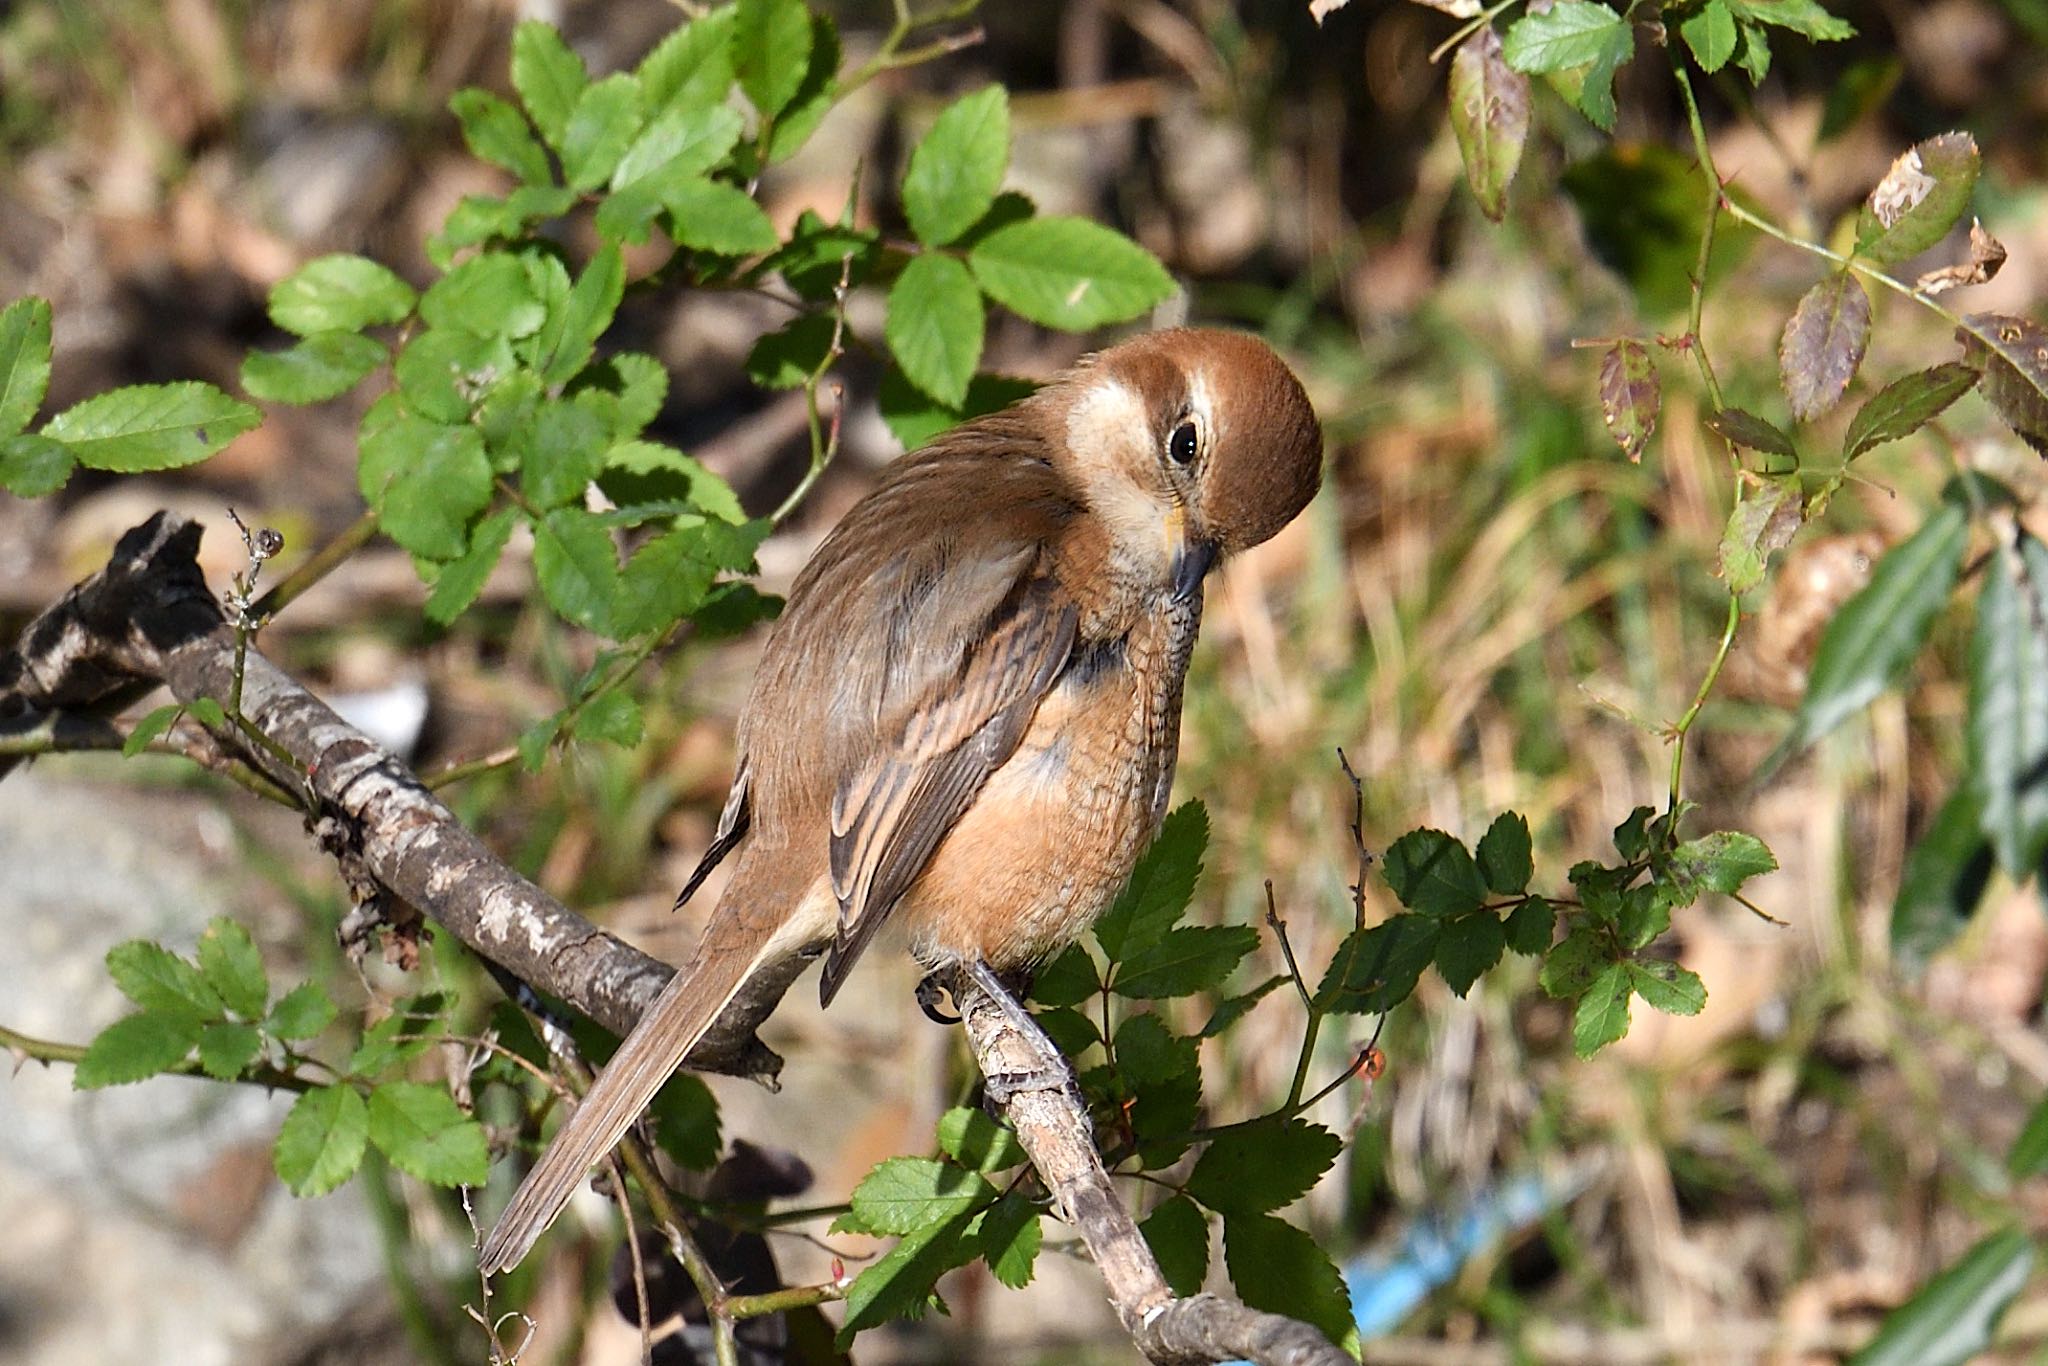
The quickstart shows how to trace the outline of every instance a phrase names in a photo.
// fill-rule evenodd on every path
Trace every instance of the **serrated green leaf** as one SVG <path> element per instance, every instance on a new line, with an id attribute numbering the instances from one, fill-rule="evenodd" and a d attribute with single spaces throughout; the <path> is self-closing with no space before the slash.
<path id="1" fill-rule="evenodd" d="M 51 306 L 45 299 L 32 296 L 12 301 L 0 314 L 0 438 L 10 438 L 22 432 L 35 415 L 46 396 L 51 364 Z"/>
<path id="2" fill-rule="evenodd" d="M 1009 155 L 1009 118 L 1007 90 L 997 83 L 960 97 L 942 111 L 912 152 L 902 186 L 904 212 L 918 240 L 929 247 L 949 244 L 986 214 L 1001 186 Z"/>
<path id="3" fill-rule="evenodd" d="M 1338 1344 L 1356 1340 L 1357 1332 L 1343 1280 L 1331 1260 L 1308 1234 L 1272 1215 L 1229 1216 L 1224 1221 L 1225 1262 L 1232 1281 L 1245 1305 L 1310 1322 Z"/>
<path id="4" fill-rule="evenodd" d="M 660 183 L 706 174 L 723 163 L 736 145 L 744 126 L 738 111 L 721 104 L 704 106 L 676 105 L 665 109 L 648 123 L 617 163 L 610 180 L 614 191 L 645 182 L 655 185 L 658 199 Z"/>
<path id="5" fill-rule="evenodd" d="M 552 183 L 552 168 L 545 151 L 535 138 L 525 117 L 513 105 L 484 89 L 467 88 L 455 93 L 448 105 L 457 119 L 466 145 L 476 157 L 511 172 L 522 181 L 536 186 Z"/>
<path id="6" fill-rule="evenodd" d="M 863 283 L 879 253 L 877 236 L 873 231 L 827 222 L 812 210 L 804 210 L 785 244 L 763 263 L 763 269 L 779 272 L 794 291 L 807 300 L 822 301 L 833 298 L 844 271 L 849 287 Z"/>
<path id="7" fill-rule="evenodd" d="M 1353 932 L 1338 948 L 1315 994 L 1318 1007 L 1336 1013 L 1382 1013 L 1411 995 L 1423 969 L 1433 961 L 1442 923 L 1439 918 L 1417 914 L 1398 914 L 1378 926 Z"/>
<path id="8" fill-rule="evenodd" d="M 1582 995 L 1614 962 L 1613 954 L 1595 926 L 1579 925 L 1547 954 L 1538 979 L 1544 991 L 1553 998 L 1568 998 Z"/>
<path id="9" fill-rule="evenodd" d="M 1205 807 L 1193 799 L 1170 812 L 1110 910 L 1095 925 L 1096 940 L 1110 960 L 1118 960 L 1161 939 L 1185 913 L 1191 900 L 1209 838 L 1209 825 Z"/>
<path id="10" fill-rule="evenodd" d="M 898 366 L 911 381 L 944 406 L 958 407 L 965 401 L 968 384 L 979 363 L 984 339 L 985 318 L 979 290 L 966 266 L 952 257 L 931 252 L 912 257 L 889 292 L 885 336 Z"/>
<path id="11" fill-rule="evenodd" d="M 966 1212 L 951 1219 L 927 1226 L 903 1238 L 896 1247 L 863 1270 L 848 1289 L 843 1324 L 835 1341 L 843 1352 L 859 1332 L 896 1317 L 919 1319 L 936 1299 L 934 1287 L 939 1276 L 974 1259 L 981 1252 L 978 1240 L 967 1235 L 979 1216 Z"/>
<path id="12" fill-rule="evenodd" d="M 718 573 L 715 565 L 704 555 L 701 528 L 682 528 L 653 539 L 638 549 L 626 565 L 617 588 L 614 627 L 620 639 L 661 630 L 696 611 L 702 605 Z"/>
<path id="13" fill-rule="evenodd" d="M 718 1101 L 708 1086 L 696 1075 L 679 1071 L 663 1084 L 648 1108 L 655 1121 L 657 1142 L 668 1155 L 686 1169 L 708 1171 L 716 1165 L 722 1147 Z"/>
<path id="14" fill-rule="evenodd" d="M 1735 18 L 1723 0 L 1709 0 L 1698 12 L 1682 21 L 1680 32 L 1702 70 L 1710 74 L 1719 71 L 1734 55 L 1738 36 Z"/>
<path id="15" fill-rule="evenodd" d="M 535 508 L 549 509 L 580 501 L 586 488 L 597 476 L 605 461 L 611 438 L 610 424 L 588 405 L 574 400 L 545 401 L 536 413 L 521 452 L 521 487 Z"/>
<path id="16" fill-rule="evenodd" d="M 44 437 L 63 443 L 78 463 L 89 468 L 118 472 L 142 472 L 182 467 L 202 461 L 262 422 L 259 411 L 200 381 L 124 387 L 84 400 L 52 418 L 43 429 Z"/>
<path id="17" fill-rule="evenodd" d="M 1626 1034 L 1629 1026 L 1629 1002 L 1633 985 L 1628 964 L 1611 963 L 1598 974 L 1579 1001 L 1574 1011 L 1573 1028 L 1574 1050 L 1580 1058 L 1587 1059 Z"/>
<path id="18" fill-rule="evenodd" d="M 1449 87 L 1450 116 L 1468 183 L 1483 213 L 1495 223 L 1504 220 L 1508 188 L 1517 171 L 1531 122 L 1531 89 L 1527 77 L 1506 64 L 1499 34 L 1488 24 L 1460 45 L 1451 63 Z"/>
<path id="19" fill-rule="evenodd" d="M 609 534 L 595 517 L 579 508 L 558 508 L 535 526 L 535 574 L 549 603 L 562 618 L 603 635 L 610 632 L 620 581 L 617 553 Z"/>
<path id="20" fill-rule="evenodd" d="M 315 982 L 307 981 L 287 992 L 272 1006 L 264 1023 L 265 1030 L 278 1039 L 289 1041 L 302 1041 L 316 1037 L 332 1023 L 337 1013 L 336 1007 L 324 988 Z"/>
<path id="21" fill-rule="evenodd" d="M 1507 916 L 1503 926 L 1508 948 L 1523 955 L 1541 955 L 1550 948 L 1555 928 L 1555 908 L 1546 898 L 1533 896 L 1524 900 Z"/>
<path id="22" fill-rule="evenodd" d="M 1745 470 L 1739 474 L 1740 499 L 1731 511 L 1719 544 L 1716 571 L 1723 579 L 1731 593 L 1740 595 L 1761 585 L 1771 555 L 1789 545 L 1801 526 L 1805 513 L 1802 485 L 1797 474 L 1761 475 Z"/>
<path id="23" fill-rule="evenodd" d="M 366 1028 L 345 1069 L 348 1073 L 362 1077 L 376 1076 L 416 1058 L 432 1046 L 432 1034 L 443 1027 L 441 1015 L 448 1002 L 440 992 L 429 992 L 399 1004 L 393 1012 Z"/>
<path id="24" fill-rule="evenodd" d="M 801 314 L 778 330 L 761 336 L 751 349 L 745 363 L 746 373 L 760 387 L 782 390 L 800 388 L 810 381 L 831 354 L 834 342 L 840 333 L 836 320 L 826 314 Z M 972 300 L 979 313 L 980 303 L 978 293 Z"/>
<path id="25" fill-rule="evenodd" d="M 465 260 L 429 288 L 418 304 L 420 317 L 432 327 L 461 330 L 485 336 L 524 337 L 538 330 L 547 318 L 546 308 L 533 292 L 524 266 L 518 257 L 500 252 L 484 252 Z"/>
<path id="26" fill-rule="evenodd" d="M 572 733 L 576 739 L 612 744 L 628 749 L 638 746 L 644 735 L 644 721 L 639 702 L 625 693 L 617 690 L 596 695 L 577 714 Z"/>
<path id="27" fill-rule="evenodd" d="M 1760 86 L 1769 70 L 1771 58 L 1766 29 L 1760 24 L 1741 21 L 1738 25 L 1741 40 L 1737 59 L 1739 64 L 1750 77 L 1753 85 Z"/>
<path id="28" fill-rule="evenodd" d="M 974 376 L 968 386 L 965 403 L 957 409 L 938 404 L 893 367 L 884 373 L 877 398 L 883 420 L 906 450 L 916 450 L 944 432 L 975 416 L 998 411 L 1036 391 L 1036 384 L 1026 379 L 982 373 Z"/>
<path id="29" fill-rule="evenodd" d="M 306 404 L 327 401 L 349 390 L 386 360 L 388 353 L 383 343 L 354 331 L 314 333 L 286 350 L 275 352 L 252 351 L 245 359 L 240 372 L 241 386 L 252 396 L 269 403 Z"/>
<path id="30" fill-rule="evenodd" d="M 980 1109 L 960 1107 L 949 1110 L 941 1117 L 937 1126 L 937 1139 L 941 1150 L 969 1169 L 981 1172 L 1002 1171 L 1026 1161 L 1027 1155 L 1012 1130 L 1001 1124 Z"/>
<path id="31" fill-rule="evenodd" d="M 199 940 L 196 954 L 198 971 L 209 988 L 231 1010 L 248 1020 L 263 1018 L 270 991 L 260 952 L 245 928 L 230 919 L 214 917 Z"/>
<path id="32" fill-rule="evenodd" d="M 474 602 L 499 560 L 518 519 L 518 510 L 506 507 L 481 521 L 471 535 L 469 547 L 462 556 L 441 566 L 423 610 L 425 616 L 438 625 L 447 626 Z"/>
<path id="33" fill-rule="evenodd" d="M 2007 1169 L 2016 1178 L 2024 1179 L 2048 1169 L 2048 1097 L 2036 1104 L 2008 1153 Z"/>
<path id="34" fill-rule="evenodd" d="M 1013 1289 L 1021 1289 L 1033 1279 L 1036 1259 L 1042 1244 L 1040 1212 L 1024 1195 L 1013 1192 L 1004 1196 L 980 1216 L 976 1231 L 981 1254 L 998 1281 Z"/>
<path id="35" fill-rule="evenodd" d="M 295 1195 L 305 1198 L 326 1194 L 346 1182 L 358 1168 L 368 1139 L 368 1112 L 362 1097 L 349 1085 L 339 1084 L 304 1092 L 294 1104 L 281 1129 L 272 1154 L 275 1173 Z"/>
<path id="36" fill-rule="evenodd" d="M 1910 374 L 1893 381 L 1863 403 L 1850 422 L 1844 439 L 1843 455 L 1846 462 L 1880 444 L 1904 438 L 1933 419 L 1978 382 L 1978 370 L 1962 363 L 1950 362 Z"/>
<path id="37" fill-rule="evenodd" d="M 360 255 L 334 254 L 313 259 L 272 288 L 267 299 L 270 319 L 284 330 L 303 336 L 332 331 L 357 331 L 367 326 L 399 323 L 411 313 L 417 297 L 413 289 L 389 269 Z"/>
<path id="38" fill-rule="evenodd" d="M 1952 132 L 1921 141 L 1899 157 L 1865 202 L 1858 220 L 1857 253 L 1880 264 L 1891 265 L 1911 258 L 1939 243 L 1967 209 L 1982 161 L 1974 140 L 1968 133 Z"/>
<path id="39" fill-rule="evenodd" d="M 117 1021 L 97 1034 L 73 1070 L 73 1088 L 81 1090 L 137 1082 L 160 1074 L 184 1061 L 199 1039 L 203 1027 L 201 1019 L 188 1010 L 169 1012 L 146 1010 Z"/>
<path id="40" fill-rule="evenodd" d="M 1073 1005 L 1091 998 L 1101 989 L 1101 981 L 1093 959 L 1083 946 L 1077 944 L 1071 946 L 1038 971 L 1032 982 L 1030 999 L 1037 1003 L 1053 1007 Z"/>
<path id="41" fill-rule="evenodd" d="M 208 730 L 218 734 L 224 731 L 228 724 L 224 708 L 216 699 L 201 696 L 185 704 L 187 713 Z"/>
<path id="42" fill-rule="evenodd" d="M 183 705 L 172 703 L 155 709 L 137 722 L 123 742 L 122 750 L 124 757 L 132 757 L 144 751 L 151 742 L 168 731 L 183 713 Z"/>
<path id="43" fill-rule="evenodd" d="M 1498 963 L 1506 947 L 1505 929 L 1499 916 L 1491 911 L 1482 910 L 1446 921 L 1436 943 L 1434 958 L 1439 974 L 1457 996 L 1464 997 L 1474 982 Z"/>
<path id="44" fill-rule="evenodd" d="M 802 0 L 739 0 L 733 25 L 732 48 L 736 76 L 744 93 L 764 117 L 774 118 L 795 98 L 808 68 L 813 35 L 809 12 Z"/>
<path id="45" fill-rule="evenodd" d="M 1986 565 L 1971 648 L 1966 777 L 1979 807 L 1981 824 L 2000 866 L 2015 880 L 2025 880 L 2048 851 L 2048 630 L 2041 621 L 2041 604 L 2048 599 L 2048 546 L 2022 530 L 2015 545 L 2001 546 Z"/>
<path id="46" fill-rule="evenodd" d="M 430 1184 L 447 1187 L 483 1184 L 488 1175 L 488 1146 L 482 1126 L 464 1112 L 443 1086 L 394 1080 L 375 1087 L 367 1100 L 367 1138 L 398 1168 Z"/>
<path id="47" fill-rule="evenodd" d="M 1848 23 L 1835 17 L 1813 0 L 1723 0 L 1737 17 L 1754 23 L 1778 26 L 1818 41 L 1837 41 L 1853 36 L 1856 30 Z"/>
<path id="48" fill-rule="evenodd" d="M 1598 390 L 1604 424 L 1631 462 L 1639 462 L 1656 427 L 1661 407 L 1661 386 L 1655 364 L 1647 348 L 1633 339 L 1617 340 L 1604 355 L 1599 373 Z"/>
<path id="49" fill-rule="evenodd" d="M 1258 946 L 1258 932 L 1248 926 L 1184 926 L 1172 929 L 1156 941 L 1125 955 L 1110 984 L 1117 994 L 1134 999 L 1160 999 L 1188 995 L 1221 985 L 1241 960 Z"/>
<path id="50" fill-rule="evenodd" d="M 1133 1014 L 1125 1017 L 1116 1030 L 1114 1049 L 1117 1071 L 1132 1088 L 1140 1090 L 1200 1074 L 1198 1040 L 1175 1035 L 1157 1014 Z"/>
<path id="51" fill-rule="evenodd" d="M 432 328 L 413 337 L 397 355 L 392 372 L 408 408 L 421 417 L 440 423 L 466 425 L 495 384 L 515 368 L 511 343 L 503 336 L 487 336 L 455 328 Z"/>
<path id="52" fill-rule="evenodd" d="M 1779 754 L 1795 753 L 1825 735 L 1902 678 L 1919 651 L 1954 582 L 1969 532 L 1966 512 L 1947 503 L 1935 511 L 1917 533 L 1880 558 L 1869 584 L 1846 602 L 1825 629 L 1813 662 L 1805 695 Z"/>
<path id="53" fill-rule="evenodd" d="M 1724 408 L 1708 416 L 1706 425 L 1731 443 L 1767 454 L 1796 459 L 1796 449 L 1788 435 L 1773 424 L 1745 410 L 1733 408 Z"/>
<path id="54" fill-rule="evenodd" d="M 1388 850 L 1382 862 L 1383 875 L 1403 905 L 1427 916 L 1450 916 L 1468 912 L 1486 900 L 1487 887 L 1471 854 L 1461 842 L 1444 832 L 1426 828 L 1411 831 L 1399 838 Z"/>
<path id="55" fill-rule="evenodd" d="M 1342 1152 L 1343 1140 L 1327 1129 L 1299 1118 L 1285 1122 L 1261 1121 L 1223 1131 L 1203 1151 L 1185 1185 L 1187 1195 L 1224 1215 L 1265 1214 L 1285 1208 L 1314 1188 Z"/>
<path id="56" fill-rule="evenodd" d="M 571 115 L 589 80 L 583 61 L 570 49 L 555 28 L 540 20 L 525 20 L 518 25 L 513 34 L 511 69 L 512 81 L 531 119 L 550 145 L 560 149 Z"/>
<path id="57" fill-rule="evenodd" d="M 736 527 L 748 521 L 735 493 L 726 481 L 692 457 L 660 443 L 638 440 L 614 445 L 606 456 L 606 471 L 616 472 L 622 479 L 601 476 L 600 483 L 610 492 L 619 492 L 628 480 L 634 491 L 649 500 L 675 497 L 713 518 Z M 750 552 L 736 564 L 721 559 L 713 561 L 722 567 L 744 570 L 752 557 Z"/>
<path id="58" fill-rule="evenodd" d="M 1992 848 L 1982 829 L 1981 806 L 1967 778 L 1952 793 L 1907 855 L 1891 917 L 1890 934 L 1894 960 L 1906 974 L 1915 974 L 1960 933 L 1979 906 L 1996 863 Z"/>
<path id="59" fill-rule="evenodd" d="M 77 463 L 69 448 L 62 443 L 40 435 L 22 433 L 0 441 L 0 487 L 19 497 L 32 498 L 54 493 L 66 484 Z"/>
<path id="60" fill-rule="evenodd" d="M 877 1234 L 906 1235 L 941 1224 L 990 1204 L 996 1196 L 995 1188 L 977 1173 L 952 1164 L 926 1158 L 900 1157 L 883 1160 L 860 1182 L 850 1197 L 850 1212 L 836 1221 L 833 1228 Z"/>
<path id="61" fill-rule="evenodd" d="M 2029 1279 L 2034 1259 L 2033 1242 L 2025 1232 L 2015 1227 L 1991 1234 L 1885 1317 L 1875 1338 L 1850 1359 L 1850 1366 L 1959 1366 L 1974 1360 L 1991 1347 L 1999 1320 Z"/>
<path id="62" fill-rule="evenodd" d="M 770 220 L 754 199 L 735 187 L 700 177 L 687 177 L 662 187 L 661 198 L 672 219 L 671 234 L 680 245 L 727 256 L 747 256 L 773 250 L 780 241 Z"/>
<path id="63" fill-rule="evenodd" d="M 1631 960 L 1625 966 L 1633 992 L 1654 1009 L 1670 1014 L 1685 1016 L 1697 1015 L 1704 1007 L 1707 995 L 1705 986 L 1698 974 L 1673 962 L 1658 960 L 1647 961 Z"/>
<path id="64" fill-rule="evenodd" d="M 1135 318 L 1173 295 L 1175 282 L 1152 254 L 1115 231 L 1086 219 L 1057 216 L 1027 219 L 1001 228 L 976 241 L 969 254 L 969 264 L 977 284 L 993 299 L 1026 319 L 1063 330 L 1082 331 Z"/>
<path id="65" fill-rule="evenodd" d="M 1138 1226 L 1160 1266 L 1161 1271 L 1174 1293 L 1183 1297 L 1198 1293 L 1206 1279 L 1210 1252 L 1208 1221 L 1200 1209 L 1184 1195 L 1176 1195 L 1160 1203 Z"/>
<path id="66" fill-rule="evenodd" d="M 1760 839 L 1742 831 L 1718 831 L 1682 844 L 1673 850 L 1663 872 L 1689 898 L 1707 892 L 1734 896 L 1749 879 L 1777 870 L 1778 862 Z"/>
<path id="67" fill-rule="evenodd" d="M 262 1046 L 262 1036 L 255 1026 L 241 1023 L 217 1022 L 203 1026 L 197 1045 L 199 1066 L 209 1076 L 217 1080 L 229 1080 L 239 1076 L 260 1053 Z"/>
<path id="68" fill-rule="evenodd" d="M 1528 13 L 1509 28 L 1504 38 L 1503 55 L 1508 67 L 1521 72 L 1545 74 L 1555 88 L 1597 126 L 1611 132 L 1617 116 L 1612 87 L 1615 71 L 1633 55 L 1633 32 L 1629 25 L 1609 7 L 1580 0 L 1560 0 L 1545 14 Z"/>
<path id="69" fill-rule="evenodd" d="M 223 1014 L 223 1001 L 193 963 L 149 940 L 128 940 L 108 950 L 105 960 L 110 976 L 123 995 L 145 1011 L 166 1014 L 187 1014 L 203 1019 L 218 1019 Z"/>
<path id="70" fill-rule="evenodd" d="M 838 71 L 843 56 L 835 23 L 830 15 L 812 12 L 810 19 L 812 34 L 811 49 L 803 78 L 791 98 L 771 124 L 764 160 L 771 165 L 791 158 L 809 139 L 839 98 Z"/>
<path id="71" fill-rule="evenodd" d="M 1496 817 L 1476 848 L 1476 864 L 1487 887 L 1494 892 L 1504 895 L 1519 895 L 1525 890 L 1533 872 L 1530 831 L 1526 818 L 1514 811 L 1507 811 Z"/>
<path id="72" fill-rule="evenodd" d="M 673 32 L 645 56 L 636 71 L 648 109 L 662 110 L 672 106 L 708 107 L 721 103 L 734 81 L 732 39 L 735 11 L 731 5 L 722 5 L 703 14 Z"/>
<path id="73" fill-rule="evenodd" d="M 444 271 L 451 268 L 458 250 L 497 238 L 515 238 L 521 236 L 535 220 L 559 218 L 577 203 L 578 193 L 566 187 L 522 185 L 503 198 L 473 195 L 465 196 L 450 213 L 439 232 L 430 237 L 426 245 L 427 259 Z"/>
<path id="74" fill-rule="evenodd" d="M 589 374 L 617 398 L 616 420 L 612 431 L 616 441 L 630 440 L 660 415 L 666 400 L 669 382 L 666 370 L 654 356 L 636 352 L 622 352 L 613 355 Z"/>
<path id="75" fill-rule="evenodd" d="M 366 501 L 379 512 L 379 528 L 401 547 L 431 559 L 448 560 L 461 556 L 468 547 L 467 523 L 487 506 L 491 497 L 491 471 L 480 434 L 475 427 L 446 425 L 407 415 L 372 428 L 367 415 L 359 448 L 358 482 Z"/>
<path id="76" fill-rule="evenodd" d="M 593 190 L 609 181 L 640 130 L 642 118 L 639 88 L 634 77 L 626 73 L 614 73 L 586 86 L 579 94 L 564 127 L 559 147 L 564 181 L 575 190 Z"/>
<path id="77" fill-rule="evenodd" d="M 1269 978 L 1251 990 L 1221 1001 L 1198 1033 L 1198 1037 L 1205 1038 L 1216 1037 L 1230 1028 L 1259 1002 L 1275 990 L 1290 983 L 1291 979 L 1283 973 Z"/>
<path id="78" fill-rule="evenodd" d="M 564 385 L 588 364 L 598 337 L 609 327 L 623 295 L 624 279 L 623 259 L 616 245 L 607 244 L 594 254 L 559 308 L 551 309 L 548 320 L 534 339 L 536 367 L 547 385 Z"/>

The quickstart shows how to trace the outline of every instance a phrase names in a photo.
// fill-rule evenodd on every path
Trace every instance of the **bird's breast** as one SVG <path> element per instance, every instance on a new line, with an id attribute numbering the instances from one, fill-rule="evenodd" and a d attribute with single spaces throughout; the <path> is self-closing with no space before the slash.
<path id="1" fill-rule="evenodd" d="M 1124 631 L 1079 640 L 1064 671 L 1040 704 L 1014 755 L 996 772 L 938 849 L 903 904 L 917 953 L 929 963 L 976 955 L 1001 970 L 1041 961 L 1078 939 L 1115 898 L 1163 817 L 1175 768 L 1184 677 L 1199 623 L 1200 600 L 1160 598 Z"/>

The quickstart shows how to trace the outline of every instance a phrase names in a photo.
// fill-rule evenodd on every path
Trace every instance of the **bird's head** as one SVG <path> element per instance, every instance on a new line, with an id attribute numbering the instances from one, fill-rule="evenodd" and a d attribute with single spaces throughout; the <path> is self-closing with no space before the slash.
<path id="1" fill-rule="evenodd" d="M 1318 421 L 1297 377 L 1267 345 L 1252 337 L 1210 329 L 1172 329 L 1142 335 L 1092 356 L 1051 387 L 1064 440 L 1055 440 L 1056 461 L 1109 531 L 1112 560 L 1122 569 L 1186 595 L 1194 592 L 1217 559 L 1266 541 L 1303 509 L 1321 483 L 1322 439 Z"/>

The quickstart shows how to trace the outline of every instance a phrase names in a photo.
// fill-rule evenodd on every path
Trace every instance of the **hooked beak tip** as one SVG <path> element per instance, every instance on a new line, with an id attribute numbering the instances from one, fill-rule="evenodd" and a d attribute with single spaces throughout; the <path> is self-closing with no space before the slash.
<path id="1" fill-rule="evenodd" d="M 1205 539 L 1193 538 L 1183 542 L 1176 552 L 1172 568 L 1174 594 L 1183 599 L 1195 597 L 1200 593 L 1203 581 L 1217 558 L 1218 548 L 1215 542 Z"/>

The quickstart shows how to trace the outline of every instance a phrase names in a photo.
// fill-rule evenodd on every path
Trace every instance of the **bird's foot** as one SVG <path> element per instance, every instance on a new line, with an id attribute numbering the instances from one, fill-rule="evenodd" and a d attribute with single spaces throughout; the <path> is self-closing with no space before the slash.
<path id="1" fill-rule="evenodd" d="M 926 975 L 918 984 L 914 995 L 921 1011 L 929 1020 L 942 1025 L 960 1024 L 962 1016 L 945 1011 L 941 1001 L 950 994 L 939 973 L 935 972 Z"/>
<path id="2" fill-rule="evenodd" d="M 1080 1098 L 1072 1070 L 1063 1054 L 987 963 L 976 960 L 963 966 L 966 977 L 996 1004 L 1011 1029 L 1034 1055 L 1028 1068 L 992 1073 L 986 1077 L 986 1095 L 998 1105 L 1006 1104 L 1014 1096 L 1027 1091 L 1066 1090 Z"/>
<path id="3" fill-rule="evenodd" d="M 1036 1091 L 1062 1091 L 1074 1086 L 1071 1072 L 1063 1062 L 1054 1068 L 1035 1068 L 1023 1071 L 990 1073 L 985 1078 L 984 1089 L 987 1099 L 997 1107 L 1007 1106 L 1016 1095 Z"/>

